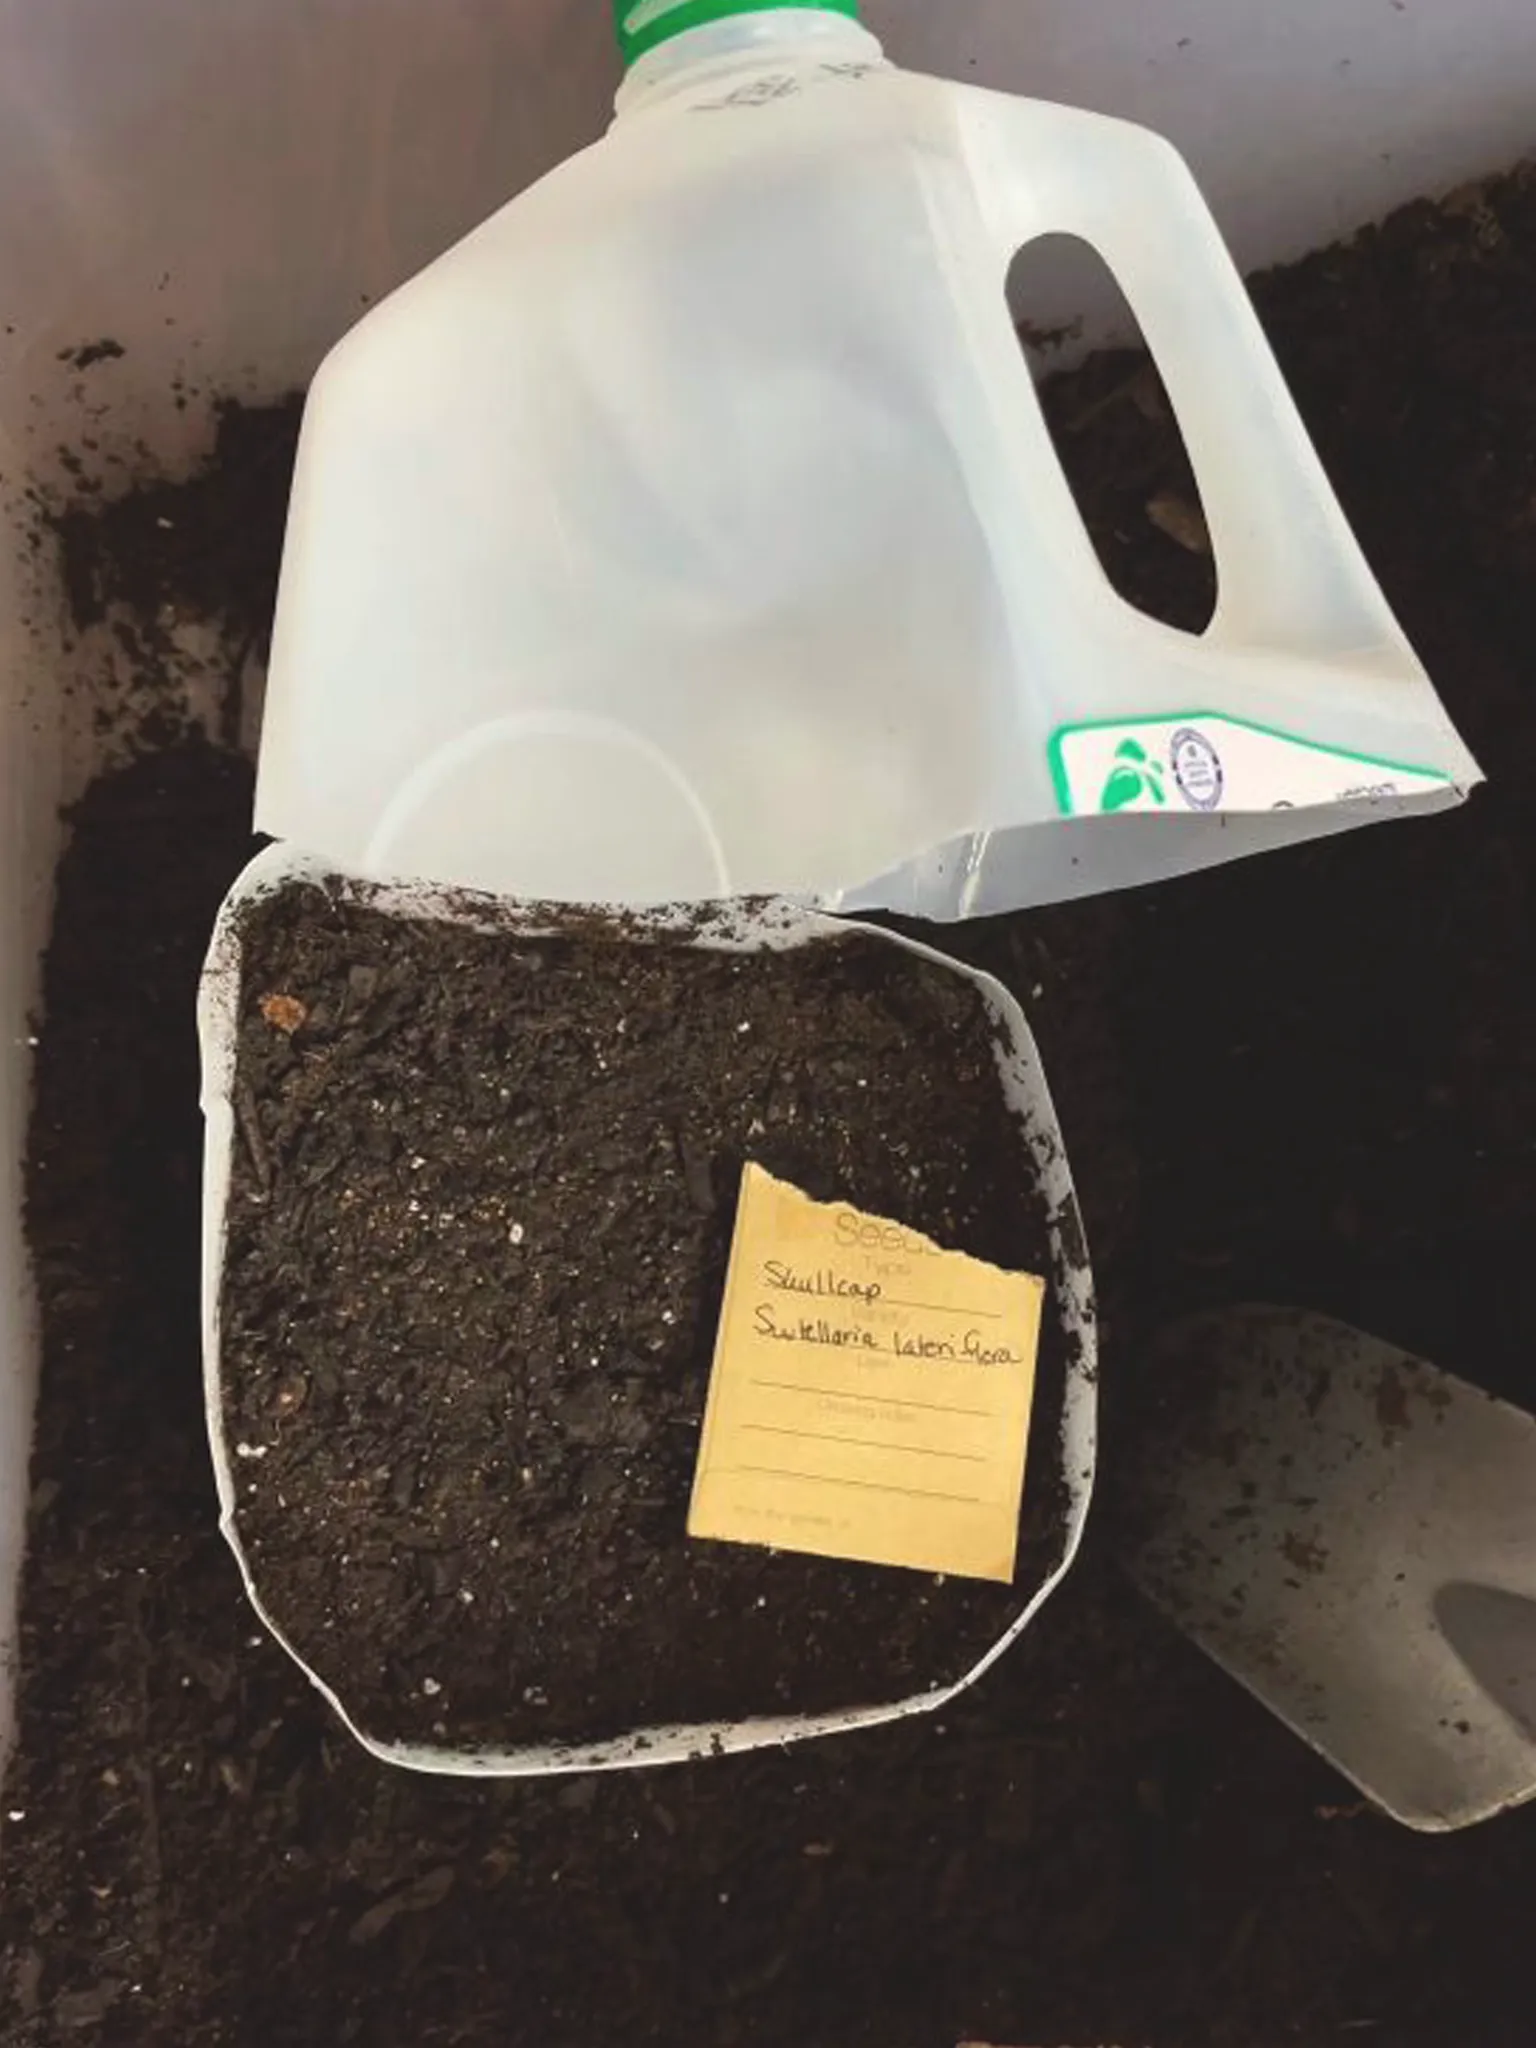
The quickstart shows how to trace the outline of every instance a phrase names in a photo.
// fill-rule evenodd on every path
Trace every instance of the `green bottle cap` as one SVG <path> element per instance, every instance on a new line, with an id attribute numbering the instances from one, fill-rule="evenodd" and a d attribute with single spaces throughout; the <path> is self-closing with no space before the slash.
<path id="1" fill-rule="evenodd" d="M 615 0 L 617 30 L 622 56 L 627 65 L 661 43 L 687 31 L 722 19 L 789 6 L 857 18 L 860 0 Z"/>

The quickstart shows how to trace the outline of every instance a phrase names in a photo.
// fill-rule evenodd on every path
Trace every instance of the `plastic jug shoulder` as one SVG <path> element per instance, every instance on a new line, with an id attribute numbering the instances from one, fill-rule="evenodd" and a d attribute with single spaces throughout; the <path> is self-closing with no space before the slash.
<path id="1" fill-rule="evenodd" d="M 763 891 L 948 916 L 1118 887 L 1397 808 L 1450 803 L 1477 775 L 1354 544 L 1195 184 L 1170 146 L 1134 125 L 899 71 L 844 7 L 690 6 L 717 19 L 658 35 L 680 8 L 648 0 L 622 11 L 636 54 L 610 133 L 520 197 L 367 317 L 323 366 L 308 406 L 285 560 L 260 768 L 258 823 L 357 868 L 564 899 L 650 901 Z M 1222 596 L 1206 635 L 1175 634 L 1126 605 L 1107 584 L 1060 467 L 1008 314 L 1004 282 L 1020 245 L 1062 231 L 1091 243 L 1125 287 L 1177 406 L 1213 532 Z"/>

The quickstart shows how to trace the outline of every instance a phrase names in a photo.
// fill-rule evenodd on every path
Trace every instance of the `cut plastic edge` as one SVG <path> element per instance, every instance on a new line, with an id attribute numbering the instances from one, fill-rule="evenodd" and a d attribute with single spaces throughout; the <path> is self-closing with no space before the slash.
<path id="1" fill-rule="evenodd" d="M 201 1318 L 205 1412 L 224 1539 L 235 1558 L 247 1598 L 262 1624 L 325 1699 L 359 1745 L 383 1763 L 424 1774 L 465 1778 L 518 1778 L 678 1764 L 792 1744 L 891 1723 L 941 1709 L 975 1684 L 1014 1644 L 1065 1578 L 1080 1550 L 1093 1490 L 1097 1452 L 1097 1316 L 1090 1257 L 1062 1134 L 1032 1033 L 1019 1003 L 997 979 L 903 934 L 785 902 L 706 906 L 702 931 L 696 905 L 623 915 L 639 941 L 686 935 L 706 949 L 741 951 L 788 948 L 855 933 L 890 944 L 977 986 L 999 1027 L 998 1060 L 1005 1098 L 1019 1117 L 1046 1206 L 1058 1311 L 1068 1341 L 1058 1453 L 1068 1507 L 1061 1557 L 1006 1630 L 960 1679 L 893 1702 L 820 1714 L 642 1728 L 601 1742 L 534 1744 L 472 1750 L 380 1741 L 359 1725 L 338 1693 L 304 1658 L 269 1611 L 258 1590 L 236 1526 L 235 1472 L 224 1424 L 220 1362 L 220 1291 L 235 1133 L 234 1087 L 241 979 L 240 915 L 262 897 L 301 881 L 347 892 L 390 915 L 443 920 L 537 937 L 550 929 L 547 907 L 415 883 L 383 883 L 348 874 L 333 863 L 281 842 L 262 851 L 241 873 L 221 905 L 202 972 L 197 1015 L 205 1124 Z"/>

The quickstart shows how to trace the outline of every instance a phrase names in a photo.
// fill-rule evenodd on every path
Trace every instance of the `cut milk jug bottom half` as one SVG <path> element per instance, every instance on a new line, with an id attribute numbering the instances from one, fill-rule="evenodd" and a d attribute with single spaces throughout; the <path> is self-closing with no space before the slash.
<path id="1" fill-rule="evenodd" d="M 322 365 L 306 413 L 281 587 L 260 766 L 257 824 L 362 875 L 482 887 L 527 898 L 643 903 L 777 892 L 832 909 L 885 907 L 947 919 L 1130 886 L 1388 815 L 1454 804 L 1479 777 L 1351 536 L 1212 219 L 1176 151 L 1138 126 L 898 70 L 844 0 L 775 8 L 744 0 L 618 0 L 627 74 L 612 127 L 371 312 Z M 1048 234 L 1076 236 L 1104 258 L 1138 319 L 1178 415 L 1212 533 L 1220 599 L 1199 637 L 1155 623 L 1111 589 L 1057 457 L 1006 305 L 1006 274 L 1020 249 Z"/>

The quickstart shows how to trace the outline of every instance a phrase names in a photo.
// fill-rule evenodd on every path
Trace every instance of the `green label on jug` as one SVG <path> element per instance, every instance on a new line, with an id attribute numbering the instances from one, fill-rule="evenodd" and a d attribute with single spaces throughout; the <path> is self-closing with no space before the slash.
<path id="1" fill-rule="evenodd" d="M 1059 809 L 1065 816 L 1106 815 L 1135 811 L 1167 815 L 1247 814 L 1328 804 L 1422 796 L 1450 788 L 1450 778 L 1434 770 L 1331 747 L 1249 721 L 1211 713 L 1191 712 L 1062 727 L 1052 736 L 1048 752 Z"/>
<path id="2" fill-rule="evenodd" d="M 1101 812 L 1109 813 L 1135 805 L 1144 798 L 1159 806 L 1166 803 L 1163 768 L 1159 762 L 1149 759 L 1143 746 L 1134 738 L 1125 738 L 1117 745 L 1097 805 Z"/>
<path id="3" fill-rule="evenodd" d="M 626 65 L 662 42 L 691 29 L 734 16 L 768 11 L 788 5 L 857 18 L 860 0 L 615 0 L 618 39 Z"/>

